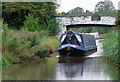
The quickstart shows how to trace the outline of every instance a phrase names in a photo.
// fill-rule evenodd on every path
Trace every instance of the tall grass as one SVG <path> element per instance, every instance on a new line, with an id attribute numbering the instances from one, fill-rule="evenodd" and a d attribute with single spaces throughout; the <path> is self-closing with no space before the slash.
<path id="1" fill-rule="evenodd" d="M 57 48 L 58 46 L 59 41 L 56 38 L 52 37 L 48 37 L 50 36 L 46 35 L 46 32 L 44 31 L 39 32 L 37 31 L 32 32 L 27 30 L 29 29 L 22 29 L 18 31 L 12 30 L 7 27 L 7 25 L 3 24 L 2 41 L 2 57 L 3 55 L 2 62 L 2 66 L 5 66 L 9 64 L 13 64 L 22 62 L 24 59 L 28 59 L 36 55 L 40 57 L 44 57 L 47 56 L 48 52 L 48 50 L 53 50 Z"/>
<path id="2" fill-rule="evenodd" d="M 58 48 L 59 44 L 59 40 L 58 40 L 54 37 L 48 37 L 44 36 L 43 38 L 42 36 L 41 45 L 48 49 L 53 51 Z"/>
<path id="3" fill-rule="evenodd" d="M 107 34 L 107 38 L 106 36 L 103 44 L 103 48 L 105 56 L 105 57 L 117 62 L 118 62 L 118 57 L 119 57 L 118 53 L 119 49 L 118 36 L 119 38 L 118 31 L 116 30 L 113 31 Z M 119 60 L 119 62 L 120 62 L 120 61 Z"/>

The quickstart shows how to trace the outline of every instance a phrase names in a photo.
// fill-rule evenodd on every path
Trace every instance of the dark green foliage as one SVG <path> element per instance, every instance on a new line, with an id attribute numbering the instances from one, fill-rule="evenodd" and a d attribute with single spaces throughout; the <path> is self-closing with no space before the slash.
<path id="1" fill-rule="evenodd" d="M 90 15 L 94 13 L 89 11 L 90 10 L 85 10 L 87 11 L 83 13 L 86 14 Z"/>
<path id="2" fill-rule="evenodd" d="M 28 11 L 23 8 L 20 8 L 20 6 L 21 6 L 19 2 L 18 4 L 11 2 L 13 3 L 3 3 L 2 6 L 2 17 L 3 17 L 5 22 L 7 22 L 9 27 L 13 27 L 19 29 L 20 29 L 20 26 L 23 25 L 23 21 L 25 21 L 25 15 L 29 14 L 28 13 Z M 24 4 L 24 3 L 23 2 L 23 4 Z"/>
<path id="3" fill-rule="evenodd" d="M 84 27 L 82 28 L 71 29 L 69 30 L 81 33 L 84 31 L 87 33 L 89 33 L 93 30 L 92 29 L 91 27 Z"/>
<path id="4" fill-rule="evenodd" d="M 46 34 L 46 35 L 53 36 L 57 35 L 58 34 L 60 30 L 59 25 L 59 20 L 57 23 L 56 19 L 52 18 L 51 18 L 48 16 L 46 16 L 46 23 L 42 24 L 44 25 L 39 24 L 39 22 L 38 18 L 34 18 L 33 15 L 29 14 L 28 15 L 27 17 L 26 15 L 26 19 L 23 26 L 24 29 L 28 29 L 30 31 L 37 31 L 41 32 L 41 30 L 45 30 Z"/>
<path id="5" fill-rule="evenodd" d="M 46 18 L 46 24 L 42 26 L 42 29 L 47 30 L 48 30 L 48 34 L 51 36 L 55 36 L 56 35 L 60 32 L 59 25 L 59 20 L 57 23 L 56 19 L 52 18 L 51 18 L 48 16 L 46 16 L 47 20 Z"/>
<path id="6" fill-rule="evenodd" d="M 115 25 L 119 27 L 120 25 L 120 16 L 119 18 L 117 18 L 115 23 L 117 24 Z"/>
<path id="7" fill-rule="evenodd" d="M 119 27 L 120 30 L 120 10 L 118 10 L 118 15 L 116 19 L 116 22 L 115 23 L 117 27 Z"/>
<path id="8" fill-rule="evenodd" d="M 42 50 L 40 51 L 39 51 L 35 54 L 36 56 L 45 57 L 48 55 L 48 50 Z"/>
<path id="9" fill-rule="evenodd" d="M 110 32 L 112 29 L 112 28 L 103 27 L 99 28 L 101 27 L 96 28 L 98 29 L 99 34 L 102 34 Z"/>
<path id="10" fill-rule="evenodd" d="M 78 15 L 83 14 L 84 11 L 83 8 L 77 7 L 74 9 L 73 9 L 68 12 L 70 16 L 71 15 Z"/>
<path id="11" fill-rule="evenodd" d="M 82 27 L 84 28 L 71 29 L 69 30 L 73 31 L 81 33 L 81 32 L 85 31 L 86 33 L 90 33 L 99 32 L 99 34 L 109 33 L 108 32 L 112 29 L 110 28 L 98 27 L 99 28 L 95 27 Z"/>
<path id="12" fill-rule="evenodd" d="M 77 16 L 85 14 L 90 15 L 93 13 L 88 10 L 84 11 L 83 8 L 77 7 L 73 9 L 67 12 L 67 13 L 64 12 L 60 13 L 64 16 Z"/>
<path id="13" fill-rule="evenodd" d="M 7 22 L 9 27 L 14 28 L 20 29 L 24 24 L 24 22 L 26 19 L 25 15 L 26 16 L 28 16 L 28 13 L 30 13 L 36 18 L 37 18 L 38 21 L 41 26 L 47 25 L 47 21 L 49 20 L 50 21 L 49 19 L 55 19 L 56 12 L 56 8 L 55 3 L 51 2 L 23 2 L 25 3 L 21 2 L 3 2 L 2 7 L 2 13 L 4 20 L 4 22 Z M 46 19 L 46 16 L 49 16 L 49 18 L 47 17 Z M 54 23 L 56 23 L 55 21 Z"/>

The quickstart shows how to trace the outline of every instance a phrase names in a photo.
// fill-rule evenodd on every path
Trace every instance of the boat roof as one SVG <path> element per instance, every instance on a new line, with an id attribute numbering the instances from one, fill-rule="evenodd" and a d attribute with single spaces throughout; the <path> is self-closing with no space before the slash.
<path id="1" fill-rule="evenodd" d="M 70 32 L 74 32 L 72 33 L 79 35 L 83 35 L 84 34 L 88 35 L 90 34 L 83 33 L 79 33 L 72 31 Z M 61 35 L 64 35 L 68 32 L 66 32 Z"/>

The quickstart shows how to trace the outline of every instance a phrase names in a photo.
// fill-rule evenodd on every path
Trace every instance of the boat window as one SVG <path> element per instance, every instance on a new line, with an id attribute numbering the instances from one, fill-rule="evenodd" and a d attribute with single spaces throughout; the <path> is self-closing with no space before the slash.
<path id="1" fill-rule="evenodd" d="M 66 36 L 63 42 L 64 44 L 68 44 L 69 42 L 69 38 L 67 37 Z"/>
<path id="2" fill-rule="evenodd" d="M 67 37 L 69 36 L 66 36 L 63 42 L 63 44 L 68 44 L 68 43 L 76 45 L 79 45 L 76 37 L 75 36 L 74 34 L 71 38 L 71 40 Z"/>
<path id="3" fill-rule="evenodd" d="M 80 35 L 75 34 L 79 42 L 82 42 Z"/>
<path id="4" fill-rule="evenodd" d="M 61 38 L 61 42 L 63 42 L 66 36 L 67 35 L 63 35 L 62 40 Z"/>
<path id="5" fill-rule="evenodd" d="M 72 44 L 78 44 L 77 39 L 76 40 L 75 36 L 72 36 Z"/>

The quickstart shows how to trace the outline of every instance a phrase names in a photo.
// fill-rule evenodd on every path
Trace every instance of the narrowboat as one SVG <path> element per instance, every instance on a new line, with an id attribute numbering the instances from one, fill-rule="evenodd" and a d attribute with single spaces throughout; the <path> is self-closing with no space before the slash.
<path id="1" fill-rule="evenodd" d="M 58 50 L 60 56 L 61 55 L 67 56 L 70 55 L 75 55 L 73 56 L 78 55 L 83 56 L 84 55 L 88 55 L 92 53 L 97 51 L 97 48 L 94 36 L 92 35 L 87 34 L 83 33 L 79 33 L 72 31 L 68 31 L 64 33 L 63 33 L 60 38 L 60 42 Z"/>

